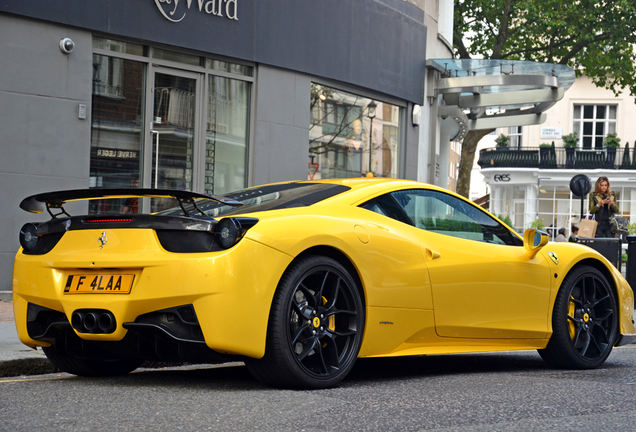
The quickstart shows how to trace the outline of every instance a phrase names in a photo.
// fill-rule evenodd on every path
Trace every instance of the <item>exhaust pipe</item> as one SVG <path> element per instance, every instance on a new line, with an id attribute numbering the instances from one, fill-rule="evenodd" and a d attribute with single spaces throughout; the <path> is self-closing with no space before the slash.
<path id="1" fill-rule="evenodd" d="M 116 328 L 116 320 L 114 315 L 112 312 L 105 310 L 89 310 L 86 309 L 73 312 L 71 316 L 71 324 L 74 329 L 80 333 L 86 333 L 101 334 L 112 333 Z"/>
<path id="2" fill-rule="evenodd" d="M 98 325 L 101 332 L 106 333 L 111 333 L 115 328 L 115 318 L 113 314 L 109 312 L 105 312 L 99 316 Z"/>
<path id="3" fill-rule="evenodd" d="M 83 327 L 89 332 L 93 332 L 95 329 L 97 325 L 97 320 L 98 318 L 96 314 L 92 312 L 90 312 L 85 315 L 83 322 Z"/>
<path id="4" fill-rule="evenodd" d="M 83 323 L 85 314 L 81 312 L 77 311 L 72 314 L 71 319 L 71 324 L 74 329 L 80 332 L 83 332 Z"/>

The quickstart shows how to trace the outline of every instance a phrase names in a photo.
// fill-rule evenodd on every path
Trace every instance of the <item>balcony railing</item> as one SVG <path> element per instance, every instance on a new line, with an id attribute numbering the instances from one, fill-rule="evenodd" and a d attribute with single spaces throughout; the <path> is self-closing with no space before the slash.
<path id="1" fill-rule="evenodd" d="M 534 148 L 524 147 L 519 149 L 505 148 L 490 148 L 481 150 L 478 163 L 482 168 L 509 167 L 556 169 L 623 169 L 636 170 L 636 147 L 632 153 L 629 149 L 620 148 L 586 149 L 562 148 Z"/>

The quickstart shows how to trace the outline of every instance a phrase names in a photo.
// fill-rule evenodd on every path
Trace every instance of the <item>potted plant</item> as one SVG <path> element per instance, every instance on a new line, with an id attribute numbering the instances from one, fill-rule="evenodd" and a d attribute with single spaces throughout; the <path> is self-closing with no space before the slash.
<path id="1" fill-rule="evenodd" d="M 604 140 L 603 144 L 606 149 L 607 154 L 606 163 L 606 167 L 610 168 L 614 168 L 616 156 L 616 148 L 620 147 L 620 143 L 621 139 L 617 135 L 616 133 L 608 133 Z"/>
<path id="2" fill-rule="evenodd" d="M 509 227 L 512 227 L 512 221 L 510 217 L 511 216 L 505 215 L 507 216 L 497 215 L 498 220 L 499 219 Z"/>
<path id="3" fill-rule="evenodd" d="M 576 132 L 573 132 L 569 134 L 562 137 L 563 143 L 564 148 L 565 146 L 566 152 L 566 168 L 575 168 L 575 152 L 578 145 L 579 140 L 578 136 Z"/>
<path id="4" fill-rule="evenodd" d="M 549 166 L 550 158 L 550 153 L 552 146 L 552 145 L 547 143 L 543 143 L 539 145 L 539 167 L 544 168 L 545 168 Z"/>
<path id="5" fill-rule="evenodd" d="M 616 148 L 620 147 L 620 143 L 621 139 L 619 137 L 618 138 L 616 133 L 608 133 L 603 142 L 603 145 L 607 148 Z"/>
<path id="6" fill-rule="evenodd" d="M 534 229 L 541 231 L 545 228 L 545 225 L 542 219 L 540 218 L 538 218 L 529 224 L 529 228 Z"/>
<path id="7" fill-rule="evenodd" d="M 510 140 L 505 134 L 501 134 L 495 139 L 496 147 L 501 150 L 508 149 Z"/>

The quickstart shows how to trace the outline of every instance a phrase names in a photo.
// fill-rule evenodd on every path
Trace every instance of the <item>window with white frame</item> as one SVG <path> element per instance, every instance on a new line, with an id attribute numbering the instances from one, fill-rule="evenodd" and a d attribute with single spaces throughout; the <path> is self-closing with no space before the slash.
<path id="1" fill-rule="evenodd" d="M 522 146 L 523 128 L 522 126 L 516 126 L 512 127 L 508 127 L 507 134 L 510 140 L 509 146 L 512 148 L 519 148 Z"/>
<path id="2" fill-rule="evenodd" d="M 604 139 L 608 133 L 616 133 L 617 127 L 617 105 L 603 104 L 594 105 L 592 104 L 575 104 L 573 114 L 573 132 L 576 132 L 579 137 L 579 144 L 583 149 L 601 148 Z"/>

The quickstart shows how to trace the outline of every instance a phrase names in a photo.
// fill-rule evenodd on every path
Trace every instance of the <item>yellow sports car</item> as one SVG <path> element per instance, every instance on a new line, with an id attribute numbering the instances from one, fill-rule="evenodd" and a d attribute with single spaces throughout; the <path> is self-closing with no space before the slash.
<path id="1" fill-rule="evenodd" d="M 604 362 L 614 346 L 636 342 L 633 318 L 633 292 L 623 277 L 605 258 L 586 246 L 570 243 L 548 243 L 547 233 L 527 229 L 523 238 L 480 207 L 444 189 L 413 181 L 381 179 L 340 179 L 280 183 L 250 188 L 221 197 L 171 190 L 135 189 L 110 190 L 98 189 L 51 192 L 25 198 L 20 207 L 31 212 L 49 211 L 53 219 L 43 223 L 26 223 L 19 234 L 22 247 L 15 258 L 13 295 L 16 324 L 21 342 L 31 347 L 41 346 L 49 359 L 61 369 L 76 375 L 106 375 L 130 373 L 145 360 L 199 362 L 241 359 L 256 378 L 269 385 L 293 388 L 323 388 L 335 385 L 347 375 L 357 358 L 536 349 L 550 365 L 565 368 L 596 368 Z M 179 206 L 150 214 L 69 215 L 64 206 L 75 200 L 118 199 L 176 199 Z"/>

